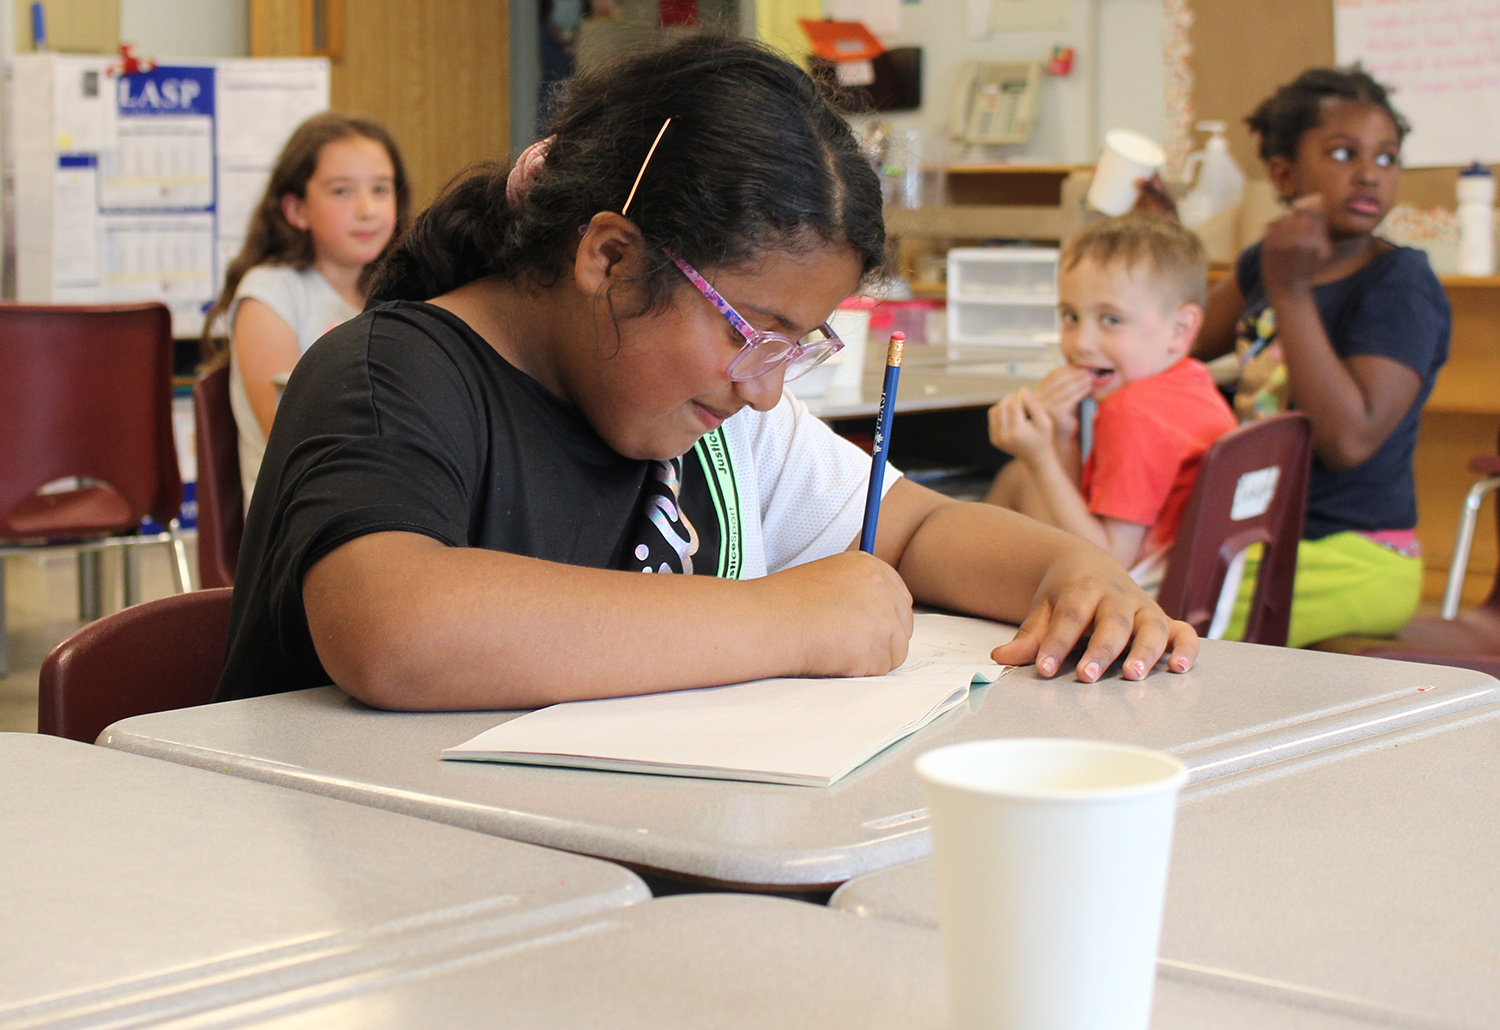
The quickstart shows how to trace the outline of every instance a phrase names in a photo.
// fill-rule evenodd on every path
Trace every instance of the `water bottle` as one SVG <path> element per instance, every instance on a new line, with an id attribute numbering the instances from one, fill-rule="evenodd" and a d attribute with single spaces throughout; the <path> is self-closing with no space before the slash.
<path id="1" fill-rule="evenodd" d="M 1495 246 L 1494 217 L 1495 181 L 1489 169 L 1476 162 L 1460 173 L 1457 182 L 1459 245 L 1457 268 L 1458 274 L 1472 276 L 1493 276 L 1495 269 Z"/>

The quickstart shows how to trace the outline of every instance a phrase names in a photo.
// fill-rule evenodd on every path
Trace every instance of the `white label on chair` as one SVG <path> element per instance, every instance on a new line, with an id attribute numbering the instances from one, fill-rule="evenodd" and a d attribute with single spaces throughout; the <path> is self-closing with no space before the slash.
<path id="1" fill-rule="evenodd" d="M 1280 473 L 1279 465 L 1243 474 L 1237 482 L 1230 514 L 1231 521 L 1238 521 L 1259 516 L 1267 511 L 1274 497 Z"/>

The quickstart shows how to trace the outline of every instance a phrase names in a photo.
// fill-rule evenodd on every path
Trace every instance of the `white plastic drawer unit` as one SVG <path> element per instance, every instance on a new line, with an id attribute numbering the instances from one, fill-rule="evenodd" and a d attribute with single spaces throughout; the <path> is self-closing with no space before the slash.
<path id="1" fill-rule="evenodd" d="M 1044 347 L 1057 339 L 1056 288 L 1057 248 L 1018 247 L 953 248 L 947 254 L 947 296 L 948 342 L 952 344 Z"/>

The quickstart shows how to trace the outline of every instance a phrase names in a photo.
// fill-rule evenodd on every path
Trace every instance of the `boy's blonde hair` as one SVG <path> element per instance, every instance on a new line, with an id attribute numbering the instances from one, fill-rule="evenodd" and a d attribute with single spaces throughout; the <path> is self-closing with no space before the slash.
<path id="1" fill-rule="evenodd" d="M 1069 240 L 1060 252 L 1059 267 L 1068 272 L 1086 258 L 1102 266 L 1122 264 L 1133 278 L 1142 270 L 1146 275 L 1145 283 L 1157 289 L 1170 309 L 1188 303 L 1205 306 L 1207 294 L 1207 260 L 1203 246 L 1196 235 L 1175 220 L 1153 215 L 1132 214 L 1103 220 L 1088 226 Z"/>

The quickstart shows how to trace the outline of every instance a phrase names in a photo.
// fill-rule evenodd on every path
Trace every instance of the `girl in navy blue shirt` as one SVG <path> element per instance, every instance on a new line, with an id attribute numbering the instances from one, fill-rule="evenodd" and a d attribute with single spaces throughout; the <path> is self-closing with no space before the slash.
<path id="1" fill-rule="evenodd" d="M 1422 565 L 1417 544 L 1413 457 L 1421 410 L 1447 354 L 1451 318 L 1445 296 L 1422 251 L 1394 245 L 1374 234 L 1396 198 L 1400 146 L 1408 127 L 1376 80 L 1359 70 L 1313 69 L 1281 88 L 1248 118 L 1272 183 L 1290 210 L 1268 227 L 1264 239 L 1242 253 L 1235 270 L 1213 293 L 1194 355 L 1206 360 L 1236 350 L 1242 362 L 1235 407 L 1242 420 L 1254 419 L 1290 407 L 1306 412 L 1313 426 L 1314 456 L 1305 529 L 1299 552 L 1289 643 L 1298 646 L 1345 633 L 1390 634 L 1411 618 L 1421 593 Z M 1249 586 L 1242 590 L 1239 624 L 1248 603 Z"/>

